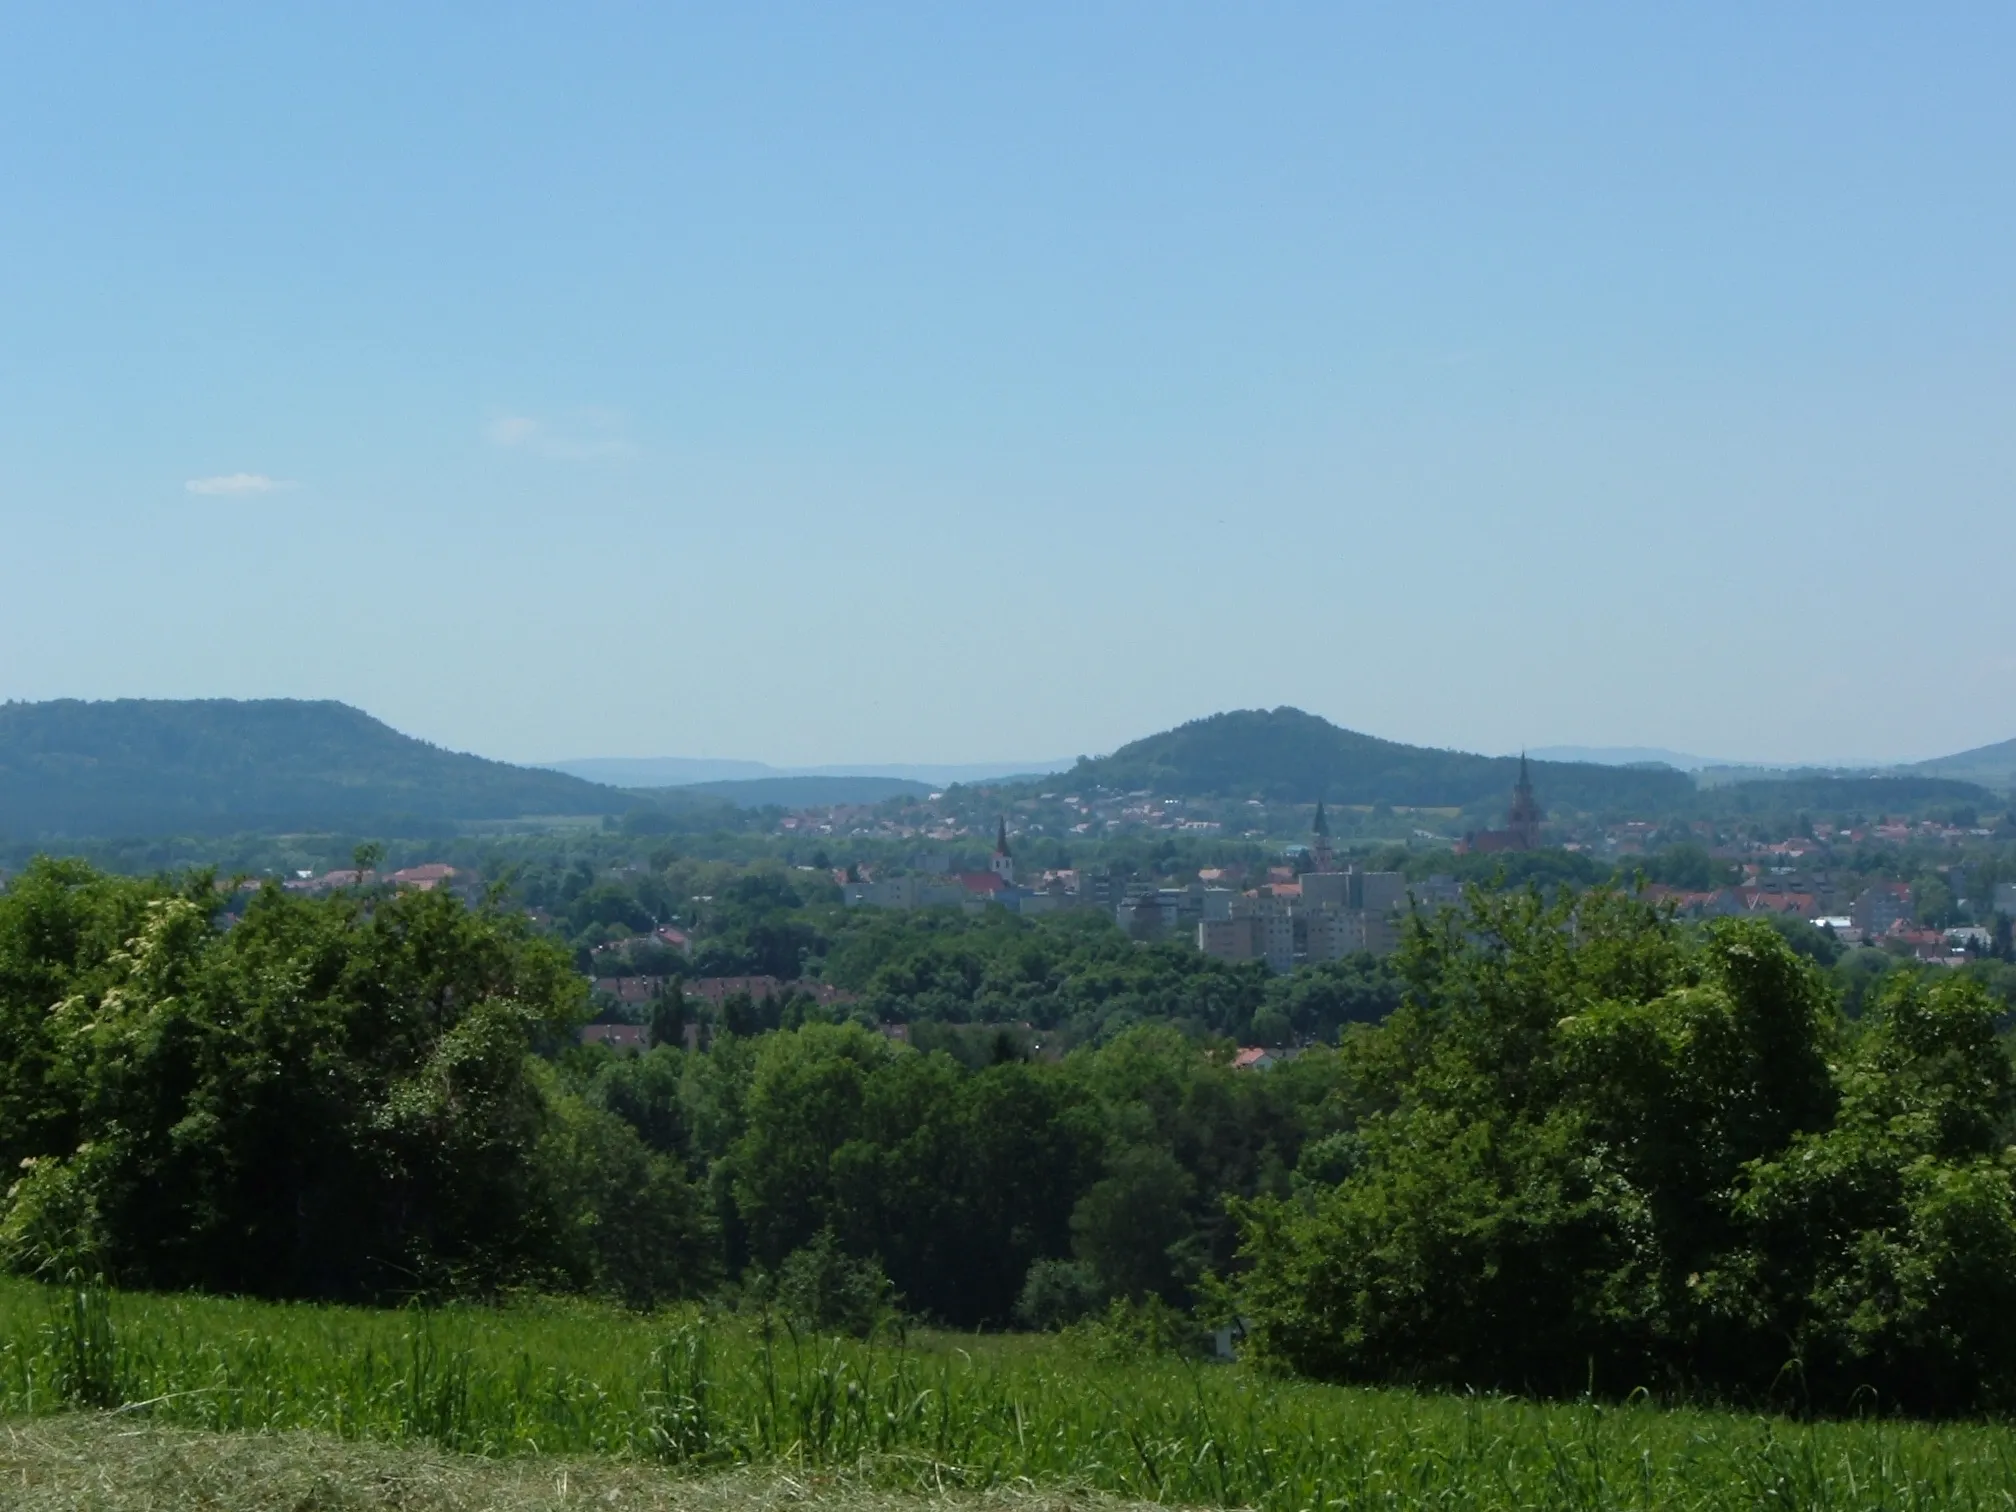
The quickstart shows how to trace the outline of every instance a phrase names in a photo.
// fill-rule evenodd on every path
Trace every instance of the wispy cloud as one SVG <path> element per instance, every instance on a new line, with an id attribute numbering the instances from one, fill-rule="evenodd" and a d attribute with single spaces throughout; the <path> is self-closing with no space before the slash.
<path id="1" fill-rule="evenodd" d="M 185 484 L 186 490 L 192 494 L 215 496 L 239 496 L 264 494 L 293 488 L 297 486 L 294 482 L 262 474 L 241 472 L 190 479 Z"/>
<path id="2" fill-rule="evenodd" d="M 566 423 L 557 425 L 532 416 L 505 416 L 492 421 L 485 431 L 489 441 L 500 448 L 520 451 L 551 460 L 572 461 L 612 460 L 635 456 L 639 449 L 622 434 L 622 417 L 605 411 L 583 411 L 570 415 Z"/>

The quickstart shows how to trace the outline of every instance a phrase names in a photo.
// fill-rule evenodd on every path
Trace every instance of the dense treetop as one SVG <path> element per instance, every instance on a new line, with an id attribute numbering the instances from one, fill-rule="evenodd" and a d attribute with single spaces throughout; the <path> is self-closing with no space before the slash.
<path id="1" fill-rule="evenodd" d="M 1068 921 L 881 916 L 826 938 L 824 962 L 865 994 L 859 1005 L 796 998 L 773 1025 L 722 1010 L 701 1049 L 682 1048 L 680 1000 L 666 1000 L 641 1054 L 571 1043 L 590 1002 L 564 953 L 499 903 L 365 886 L 314 899 L 267 886 L 243 901 L 205 876 L 144 881 L 44 860 L 0 894 L 0 1157 L 16 1175 L 0 1205 L 0 1262 L 30 1273 L 98 1272 L 124 1284 L 306 1297 L 485 1295 L 516 1287 L 757 1304 L 790 1290 L 863 1301 L 836 1321 L 892 1304 L 954 1324 L 1057 1326 L 1111 1304 L 1246 1316 L 1261 1356 L 1310 1375 L 1621 1395 L 1637 1388 L 1831 1407 L 1866 1401 L 1942 1413 L 2016 1405 L 2016 1082 L 1993 1002 L 1967 972 L 1898 969 L 1851 1014 L 1818 964 L 1756 920 L 1683 927 L 1632 897 L 1603 890 L 1472 897 L 1467 915 L 1416 919 L 1397 963 L 1343 962 L 1277 979 Z M 790 920 L 782 878 L 755 876 L 732 902 L 748 941 Z M 1325 1040 L 1265 1071 L 1237 1069 L 1224 1029 L 1253 1034 Z M 1094 1032 L 1062 1058 L 1032 1052 L 1008 1015 L 1087 1022 Z M 907 1013 L 909 1043 L 856 1019 Z"/>
<path id="2" fill-rule="evenodd" d="M 1330 1184 L 1242 1205 L 1248 1267 L 1238 1287 L 1264 1354 L 1318 1376 L 1565 1392 L 1707 1392 L 1839 1409 L 1855 1403 L 1953 1413 L 2016 1406 L 2016 1078 L 1995 1026 L 2000 1007 L 1969 977 L 1939 970 L 1894 976 L 1857 1021 L 1846 1018 L 1822 974 L 1762 921 L 1729 919 L 1686 933 L 1638 901 L 1600 891 L 1546 905 L 1532 895 L 1477 902 L 1469 919 L 1416 933 L 1407 950 L 1408 1002 L 1384 1026 L 1352 1044 L 1361 1109 Z"/>

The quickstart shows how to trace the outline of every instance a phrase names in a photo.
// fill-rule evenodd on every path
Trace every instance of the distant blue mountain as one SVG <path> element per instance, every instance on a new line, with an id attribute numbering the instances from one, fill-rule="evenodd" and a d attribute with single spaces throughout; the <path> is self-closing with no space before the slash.
<path id="1" fill-rule="evenodd" d="M 564 773 L 588 781 L 624 788 L 684 787 L 791 778 L 873 778 L 896 779 L 933 788 L 1023 776 L 1034 776 L 1066 770 L 1073 764 L 1070 759 L 964 764 L 841 764 L 805 767 L 775 767 L 759 761 L 674 757 L 649 758 L 582 758 L 543 763 L 543 769 Z M 858 801 L 842 798 L 833 802 Z"/>
<path id="2" fill-rule="evenodd" d="M 1708 758 L 1662 748 L 1637 746 L 1607 747 L 1572 745 L 1557 745 L 1530 749 L 1526 754 L 1536 760 L 1594 764 L 1608 766 L 1666 765 L 1680 771 L 1693 772 L 1708 767 L 1746 766 L 1755 764 L 1716 758 Z"/>
<path id="3" fill-rule="evenodd" d="M 934 791 L 933 785 L 902 778 L 878 776 L 808 775 L 772 777 L 686 784 L 658 791 L 678 800 L 691 796 L 723 799 L 741 808 L 779 807 L 792 810 L 846 805 L 873 804 L 897 797 L 922 797 Z"/>
<path id="4" fill-rule="evenodd" d="M 565 775 L 447 751 L 396 731 L 361 711 L 333 701 L 269 700 L 130 700 L 0 704 L 0 837 L 9 840 L 304 830 L 403 835 L 451 832 L 458 823 L 559 815 L 619 815 L 639 805 L 636 796 Z"/>
<path id="5" fill-rule="evenodd" d="M 1106 757 L 1082 760 L 1067 779 L 1074 788 L 1093 783 L 1111 789 L 1191 796 L 1246 797 L 1303 802 L 1319 799 L 1348 804 L 1500 805 L 1519 776 L 1519 759 L 1405 745 L 1349 730 L 1298 709 L 1284 708 L 1222 712 L 1124 745 Z M 1660 812 L 1684 808 L 1692 801 L 1696 786 L 1685 773 L 1659 765 L 1636 767 L 1540 760 L 1531 762 L 1531 778 L 1543 802 L 1552 808 Z"/>
<path id="6" fill-rule="evenodd" d="M 1920 762 L 1907 769 L 1912 772 L 1968 780 L 2005 790 L 2016 788 L 2016 738 L 1948 756 Z"/>

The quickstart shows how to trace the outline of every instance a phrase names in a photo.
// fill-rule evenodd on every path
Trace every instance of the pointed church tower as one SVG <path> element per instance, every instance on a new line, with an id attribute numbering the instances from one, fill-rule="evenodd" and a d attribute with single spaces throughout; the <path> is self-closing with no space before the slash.
<path id="1" fill-rule="evenodd" d="M 1312 855 L 1315 871 L 1326 873 L 1334 870 L 1334 856 L 1331 844 L 1331 833 L 1323 801 L 1319 799 L 1312 827 L 1313 838 Z"/>
<path id="2" fill-rule="evenodd" d="M 996 845 L 990 863 L 990 870 L 1005 883 L 1012 885 L 1014 881 L 1014 865 L 1009 849 L 1004 816 L 998 822 Z"/>
<path id="3" fill-rule="evenodd" d="M 1533 793 L 1526 754 L 1522 751 L 1518 779 L 1508 817 L 1507 832 L 1513 848 L 1525 850 L 1538 849 L 1540 842 L 1540 826 L 1544 815 Z"/>

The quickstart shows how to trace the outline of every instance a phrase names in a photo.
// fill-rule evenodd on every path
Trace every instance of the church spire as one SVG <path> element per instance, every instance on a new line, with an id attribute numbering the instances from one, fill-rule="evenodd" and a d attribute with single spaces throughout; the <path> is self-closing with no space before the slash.
<path id="1" fill-rule="evenodd" d="M 1312 852 L 1312 863 L 1316 871 L 1328 873 L 1334 869 L 1334 859 L 1330 836 L 1330 827 L 1323 801 L 1319 798 L 1312 826 L 1313 841 Z"/>
<path id="2" fill-rule="evenodd" d="M 1014 882 L 1014 864 L 1010 854 L 1004 816 L 998 820 L 996 845 L 990 863 L 990 871 L 1004 883 L 1012 886 Z"/>
<path id="3" fill-rule="evenodd" d="M 1514 849 L 1536 849 L 1540 842 L 1540 827 L 1544 815 L 1533 793 L 1527 756 L 1521 751 L 1519 773 L 1508 818 L 1507 831 Z"/>

